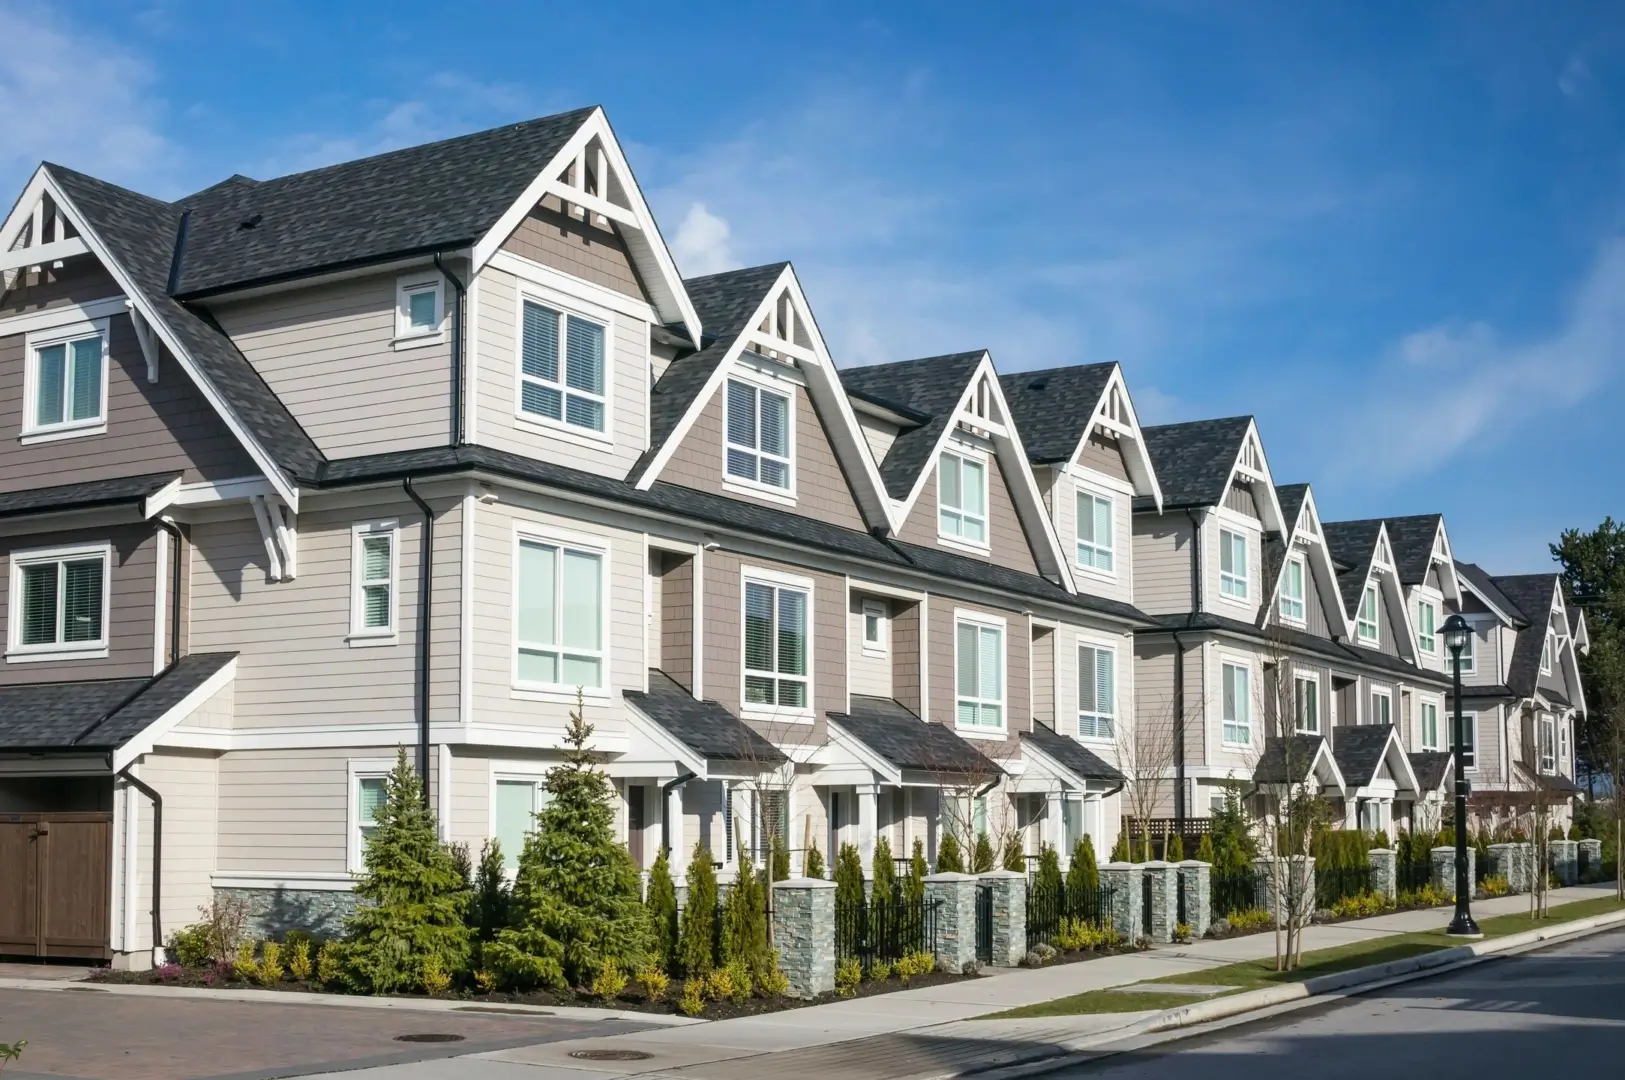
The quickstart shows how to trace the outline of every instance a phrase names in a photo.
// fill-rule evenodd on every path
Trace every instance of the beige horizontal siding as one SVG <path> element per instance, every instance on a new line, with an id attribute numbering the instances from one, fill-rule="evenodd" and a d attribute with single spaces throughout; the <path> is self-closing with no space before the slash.
<path id="1" fill-rule="evenodd" d="M 1190 519 L 1180 513 L 1135 515 L 1133 519 L 1133 564 L 1135 605 L 1150 614 L 1183 613 L 1193 609 L 1192 578 L 1192 548 L 1194 532 Z"/>
<path id="2" fill-rule="evenodd" d="M 390 756 L 384 748 L 233 751 L 222 756 L 219 763 L 219 869 L 284 873 L 336 873 L 346 871 L 349 760 L 380 760 Z"/>
<path id="3" fill-rule="evenodd" d="M 199 908 L 212 898 L 211 876 L 217 865 L 217 756 L 211 751 L 168 749 L 144 755 L 138 767 L 139 778 L 163 794 L 164 818 L 161 913 L 165 933 L 200 920 Z M 140 816 L 142 836 L 138 861 L 141 895 L 138 910 L 151 911 L 152 808 L 143 795 Z M 139 920 L 146 938 L 150 938 L 150 920 Z"/>

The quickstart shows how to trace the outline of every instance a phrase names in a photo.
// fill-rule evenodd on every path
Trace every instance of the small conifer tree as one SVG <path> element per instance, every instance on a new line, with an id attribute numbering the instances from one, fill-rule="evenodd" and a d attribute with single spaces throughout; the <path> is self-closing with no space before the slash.
<path id="1" fill-rule="evenodd" d="M 677 908 L 674 884 L 671 877 L 667 853 L 662 850 L 650 871 L 646 900 L 651 930 L 654 963 L 663 971 L 669 972 L 674 965 L 679 933 Z"/>
<path id="2" fill-rule="evenodd" d="M 1182 835 L 1174 833 L 1167 838 L 1164 859 L 1169 862 L 1180 862 L 1184 860 L 1184 852 Z"/>
<path id="3" fill-rule="evenodd" d="M 937 856 L 936 873 L 965 873 L 965 866 L 962 852 L 958 840 L 952 832 L 947 832 L 941 839 Z"/>
<path id="4" fill-rule="evenodd" d="M 825 874 L 824 860 L 820 850 L 814 843 L 807 849 L 804 859 L 804 876 L 811 878 L 823 879 Z"/>
<path id="5" fill-rule="evenodd" d="M 762 874 L 742 860 L 738 875 L 723 903 L 721 934 L 721 963 L 724 967 L 742 963 L 755 979 L 764 977 L 773 969 L 767 943 L 767 932 Z"/>
<path id="6" fill-rule="evenodd" d="M 913 843 L 909 872 L 903 884 L 904 898 L 911 902 L 918 902 L 924 895 L 924 879 L 927 875 L 927 867 L 923 839 L 916 837 Z"/>
<path id="7" fill-rule="evenodd" d="M 1074 905 L 1086 903 L 1082 898 L 1094 896 L 1099 887 L 1099 876 L 1092 839 L 1087 834 L 1076 842 L 1066 881 L 1067 893 Z"/>
<path id="8" fill-rule="evenodd" d="M 872 860 L 872 897 L 879 903 L 890 899 L 896 880 L 895 862 L 888 837 L 882 835 L 876 838 L 874 854 Z"/>
<path id="9" fill-rule="evenodd" d="M 971 857 L 969 873 L 982 874 L 993 870 L 997 864 L 996 854 L 990 839 L 986 833 L 982 833 L 977 836 Z"/>
<path id="10" fill-rule="evenodd" d="M 1203 834 L 1199 842 L 1196 856 L 1197 860 L 1211 864 L 1214 862 L 1214 847 L 1212 838 L 1210 834 Z"/>
<path id="11" fill-rule="evenodd" d="M 482 943 L 494 940 L 497 933 L 508 925 L 511 917 L 511 889 L 504 870 L 504 857 L 499 840 L 493 837 L 486 840 L 483 846 L 474 882 L 471 923 L 477 938 Z"/>
<path id="12" fill-rule="evenodd" d="M 1001 865 L 1003 870 L 1015 872 L 1026 872 L 1026 859 L 1023 842 L 1023 833 L 1017 832 L 1007 838 L 1002 854 Z"/>
<path id="13" fill-rule="evenodd" d="M 787 880 L 790 874 L 790 853 L 786 843 L 782 837 L 775 835 L 772 839 L 770 849 L 771 881 L 775 882 Z"/>
<path id="14" fill-rule="evenodd" d="M 1042 844 L 1035 884 L 1037 889 L 1046 891 L 1053 896 L 1059 897 L 1063 881 L 1057 851 L 1050 844 Z"/>
<path id="15" fill-rule="evenodd" d="M 836 908 L 837 955 L 854 955 L 860 943 L 858 939 L 860 923 L 857 913 L 865 902 L 864 882 L 861 858 L 856 847 L 850 844 L 842 844 L 839 849 L 833 875 L 836 886 L 835 904 Z"/>
<path id="16" fill-rule="evenodd" d="M 710 850 L 701 843 L 696 845 L 686 876 L 687 898 L 682 916 L 679 949 L 679 965 L 687 979 L 704 978 L 714 969 L 717 936 L 718 912 L 718 888 Z"/>
<path id="17" fill-rule="evenodd" d="M 373 993 L 389 993 L 422 987 L 426 972 L 455 973 L 467 965 L 470 935 L 464 920 L 468 896 L 450 850 L 439 841 L 434 814 L 424 803 L 419 779 L 408 763 L 404 746 L 399 749 L 394 768 L 386 779 L 383 805 L 376 811 L 374 828 L 363 851 L 364 868 L 353 890 L 362 902 L 346 924 L 344 979 L 357 990 Z"/>
<path id="18" fill-rule="evenodd" d="M 1131 862 L 1131 847 L 1126 830 L 1120 831 L 1111 853 L 1111 862 Z"/>

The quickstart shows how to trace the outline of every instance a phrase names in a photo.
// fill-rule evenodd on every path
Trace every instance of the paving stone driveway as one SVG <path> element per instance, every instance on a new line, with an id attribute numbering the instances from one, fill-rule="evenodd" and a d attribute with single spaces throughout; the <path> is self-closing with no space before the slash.
<path id="1" fill-rule="evenodd" d="M 28 1040 L 23 1057 L 5 1070 L 5 1080 L 70 1077 L 90 1080 L 256 1080 L 465 1054 L 570 1038 L 611 1035 L 640 1029 L 642 1025 L 617 1021 L 588 1021 L 540 1016 L 497 1015 L 122 995 L 91 990 L 45 992 L 0 989 L 0 1041 Z M 421 1033 L 462 1035 L 463 1040 L 446 1043 L 396 1042 L 396 1036 Z"/>

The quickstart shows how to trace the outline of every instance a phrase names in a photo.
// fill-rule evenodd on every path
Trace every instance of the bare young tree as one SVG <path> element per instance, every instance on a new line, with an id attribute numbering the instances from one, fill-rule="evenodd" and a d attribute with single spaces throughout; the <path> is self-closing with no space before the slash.
<path id="1" fill-rule="evenodd" d="M 968 770 L 958 758 L 927 761 L 925 771 L 937 788 L 939 804 L 939 850 L 943 836 L 952 835 L 969 867 L 979 834 L 987 835 L 997 864 L 1008 844 L 1018 839 L 1019 828 L 1016 810 L 1003 782 L 1009 771 L 1007 767 L 1019 753 L 1019 744 L 1013 739 L 997 744 L 978 744 L 977 748 L 988 761 L 988 768 Z M 977 799 L 985 800 L 985 816 L 976 814 Z"/>
<path id="2" fill-rule="evenodd" d="M 1550 741 L 1546 739 L 1544 724 L 1536 711 L 1526 706 L 1520 719 L 1519 744 L 1513 759 L 1513 775 L 1520 781 L 1528 797 L 1528 819 L 1532 858 L 1530 889 L 1530 919 L 1544 919 L 1549 908 L 1549 836 L 1552 820 L 1551 809 L 1565 787 L 1556 767 L 1555 730 Z M 1546 758 L 1552 758 L 1552 768 L 1548 771 Z"/>
<path id="3" fill-rule="evenodd" d="M 1151 822 L 1163 805 L 1164 795 L 1170 791 L 1175 778 L 1177 718 L 1174 697 L 1164 694 L 1149 710 L 1141 708 L 1132 722 L 1119 722 L 1115 733 L 1116 765 L 1124 777 L 1124 795 L 1132 820 L 1138 825 L 1143 860 L 1149 861 L 1152 856 L 1152 839 Z"/>

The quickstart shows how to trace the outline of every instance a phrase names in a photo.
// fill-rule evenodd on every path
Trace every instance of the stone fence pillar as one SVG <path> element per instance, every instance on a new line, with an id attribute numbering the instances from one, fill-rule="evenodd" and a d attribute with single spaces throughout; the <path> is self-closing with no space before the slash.
<path id="1" fill-rule="evenodd" d="M 1488 845 L 1491 875 L 1503 877 L 1508 883 L 1510 892 L 1521 893 L 1530 891 L 1532 878 L 1532 847 L 1527 843 L 1502 843 Z"/>
<path id="2" fill-rule="evenodd" d="M 1257 906 L 1268 912 L 1279 923 L 1289 910 L 1290 897 L 1295 894 L 1298 899 L 1298 909 L 1301 916 L 1306 918 L 1312 915 L 1316 907 L 1315 858 L 1303 856 L 1293 856 L 1289 858 L 1262 858 L 1254 860 Z"/>
<path id="3" fill-rule="evenodd" d="M 1178 864 L 1179 889 L 1184 922 L 1191 928 L 1192 938 L 1199 939 L 1205 936 L 1211 924 L 1211 865 L 1197 860 L 1189 860 Z"/>
<path id="4" fill-rule="evenodd" d="M 1177 865 L 1162 861 L 1154 861 L 1142 865 L 1142 872 L 1149 885 L 1148 890 L 1150 937 L 1154 943 L 1171 943 L 1174 939 L 1174 931 L 1178 918 L 1179 890 L 1179 870 Z"/>
<path id="5" fill-rule="evenodd" d="M 1565 839 L 1548 841 L 1548 858 L 1551 871 L 1556 875 L 1560 886 L 1565 887 L 1577 884 L 1579 879 L 1579 842 Z"/>
<path id="6" fill-rule="evenodd" d="M 1143 933 L 1143 891 L 1141 866 L 1133 863 L 1113 862 L 1101 865 L 1098 870 L 1101 887 L 1110 889 L 1110 922 L 1125 942 L 1135 942 Z"/>
<path id="7" fill-rule="evenodd" d="M 935 904 L 936 920 L 936 961 L 941 970 L 958 974 L 976 962 L 976 897 L 978 882 L 976 877 L 961 873 L 947 872 L 928 876 L 924 879 L 925 897 L 928 904 Z"/>
<path id="8" fill-rule="evenodd" d="M 773 932 L 781 969 L 789 981 L 791 996 L 809 998 L 834 991 L 835 982 L 835 883 L 821 879 L 793 878 L 774 883 Z"/>
<path id="9" fill-rule="evenodd" d="M 979 879 L 991 892 L 991 963 L 995 966 L 1017 966 L 1026 955 L 1026 917 L 1027 879 L 1025 874 L 1016 871 L 996 870 L 979 875 Z"/>
<path id="10" fill-rule="evenodd" d="M 1577 842 L 1580 873 L 1583 879 L 1591 879 L 1600 876 L 1602 869 L 1602 841 L 1598 839 L 1583 839 Z"/>
<path id="11" fill-rule="evenodd" d="M 1453 902 L 1455 898 L 1455 884 L 1456 852 L 1453 846 L 1432 847 L 1430 854 L 1430 882 L 1436 887 L 1442 890 Z M 1476 856 L 1476 849 L 1470 845 L 1466 848 L 1467 875 L 1469 895 L 1475 890 Z"/>
<path id="12" fill-rule="evenodd" d="M 1368 861 L 1372 871 L 1372 887 L 1375 892 L 1392 900 L 1397 899 L 1397 850 L 1375 848 L 1367 851 Z"/>

